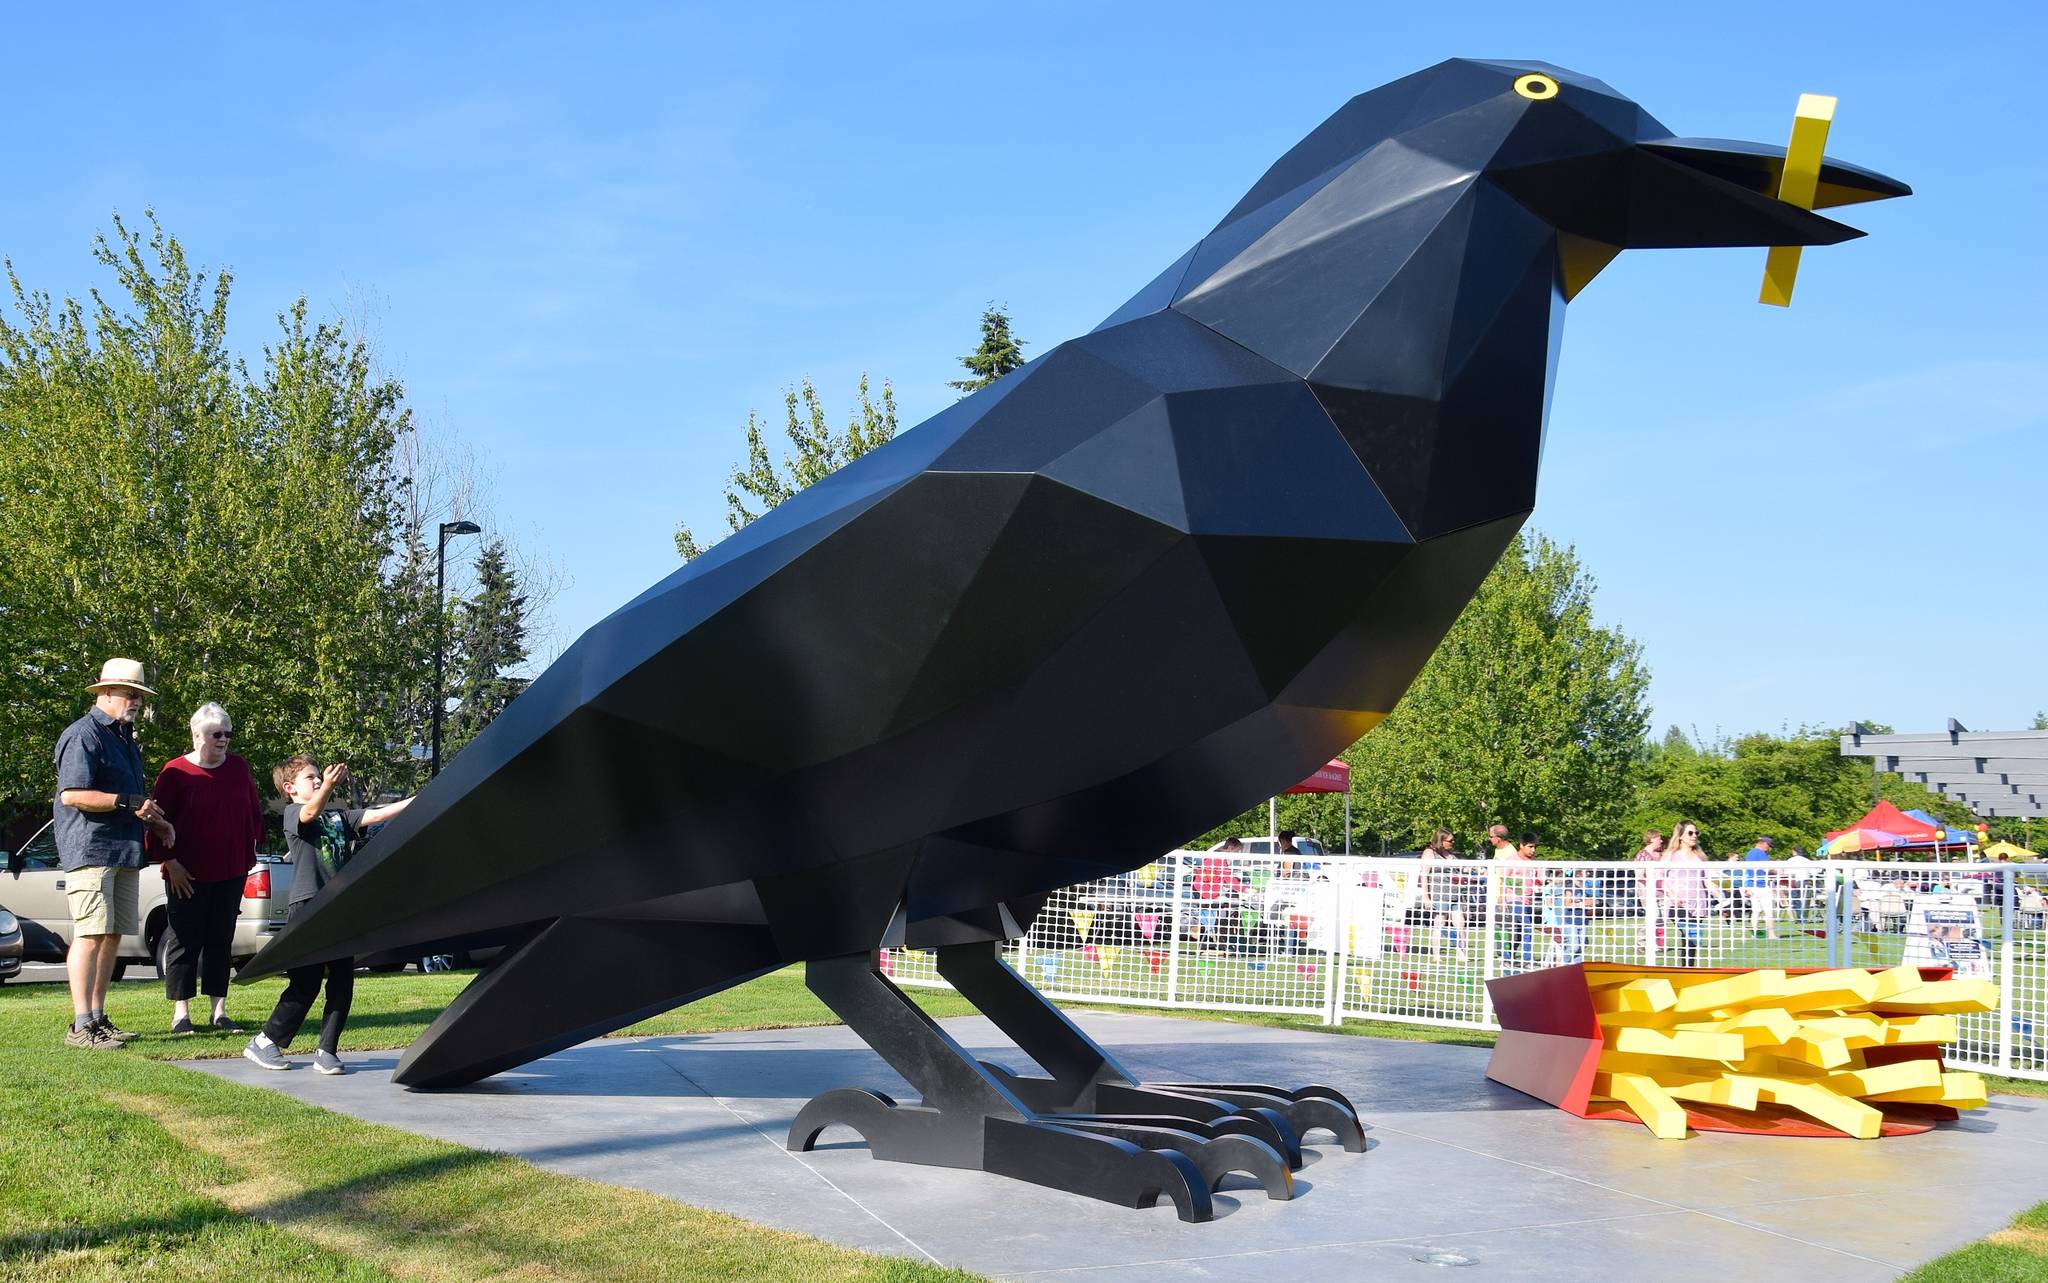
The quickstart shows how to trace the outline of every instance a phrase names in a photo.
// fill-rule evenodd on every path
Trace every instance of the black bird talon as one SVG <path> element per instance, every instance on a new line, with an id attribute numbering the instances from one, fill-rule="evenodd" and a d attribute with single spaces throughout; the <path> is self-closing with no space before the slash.
<path id="1" fill-rule="evenodd" d="M 1242 1110 L 1267 1109 L 1284 1119 L 1297 1137 L 1306 1138 L 1311 1130 L 1324 1130 L 1348 1152 L 1361 1153 L 1366 1149 L 1363 1126 L 1349 1100 L 1336 1089 L 1315 1085 L 1290 1090 L 1261 1084 L 1146 1084 L 1152 1088 L 1207 1097 L 1237 1106 Z"/>

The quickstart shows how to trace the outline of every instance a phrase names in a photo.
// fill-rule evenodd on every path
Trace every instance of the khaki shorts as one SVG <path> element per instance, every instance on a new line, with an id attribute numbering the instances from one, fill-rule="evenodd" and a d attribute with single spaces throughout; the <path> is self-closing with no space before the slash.
<path id="1" fill-rule="evenodd" d="M 74 936 L 129 935 L 139 932 L 139 894 L 140 872 L 137 868 L 103 867 L 83 867 L 65 874 L 66 893 L 74 924 Z"/>

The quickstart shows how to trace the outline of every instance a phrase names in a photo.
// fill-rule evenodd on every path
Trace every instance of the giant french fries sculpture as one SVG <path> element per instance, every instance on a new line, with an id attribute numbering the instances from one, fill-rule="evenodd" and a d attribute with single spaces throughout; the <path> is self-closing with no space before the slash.
<path id="1" fill-rule="evenodd" d="M 1660 1139 L 1682 1139 L 1693 1129 L 1868 1139 L 1919 1131 L 1986 1103 L 1982 1076 L 1945 1070 L 1939 1047 L 1956 1039 L 1956 1014 L 1996 1009 L 1999 989 L 1990 981 L 1953 979 L 1947 969 L 1715 970 L 1584 963 L 1491 980 L 1487 984 L 1502 1030 L 1486 1076 L 1588 1119 L 1638 1120 Z"/>

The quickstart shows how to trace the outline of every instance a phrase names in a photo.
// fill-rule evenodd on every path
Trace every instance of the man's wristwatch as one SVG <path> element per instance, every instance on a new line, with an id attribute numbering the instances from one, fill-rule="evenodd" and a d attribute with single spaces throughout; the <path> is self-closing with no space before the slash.
<path id="1" fill-rule="evenodd" d="M 139 808 L 146 799 L 144 795 L 136 794 L 116 794 L 116 810 L 134 810 Z"/>

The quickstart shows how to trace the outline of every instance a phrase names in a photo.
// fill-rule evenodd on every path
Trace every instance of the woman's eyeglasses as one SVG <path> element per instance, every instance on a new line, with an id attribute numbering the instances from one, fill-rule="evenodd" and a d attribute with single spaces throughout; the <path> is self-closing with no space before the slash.
<path id="1" fill-rule="evenodd" d="M 227 730 L 215 730 L 207 732 L 207 737 L 214 740 L 229 741 L 234 738 L 234 732 Z"/>

